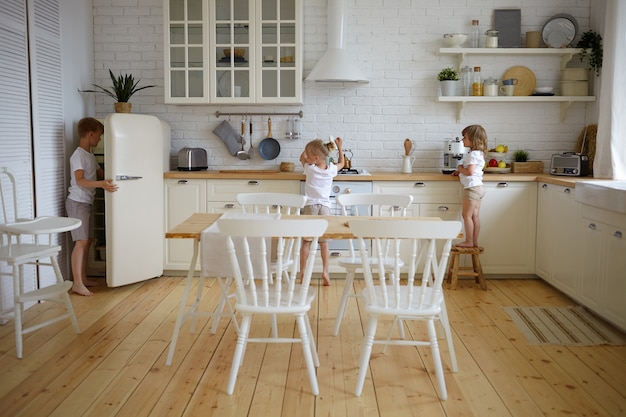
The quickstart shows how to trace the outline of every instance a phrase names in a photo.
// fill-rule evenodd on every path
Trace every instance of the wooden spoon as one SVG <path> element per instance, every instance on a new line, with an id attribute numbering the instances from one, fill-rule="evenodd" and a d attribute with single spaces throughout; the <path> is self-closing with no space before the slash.
<path id="1" fill-rule="evenodd" d="M 407 156 L 409 155 L 412 148 L 412 141 L 408 138 L 407 137 L 404 141 L 404 143 L 405 155 Z"/>

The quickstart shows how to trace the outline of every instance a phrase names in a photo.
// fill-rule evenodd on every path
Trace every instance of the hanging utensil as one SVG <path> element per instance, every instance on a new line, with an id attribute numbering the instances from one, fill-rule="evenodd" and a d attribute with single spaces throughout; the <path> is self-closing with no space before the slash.
<path id="1" fill-rule="evenodd" d="M 249 134 L 250 146 L 248 150 L 249 158 L 251 158 L 253 157 L 253 153 L 252 134 L 252 118 L 250 118 L 249 127 Z"/>
<path id="2" fill-rule="evenodd" d="M 260 142 L 258 147 L 259 153 L 263 159 L 270 160 L 274 159 L 279 155 L 280 151 L 280 145 L 277 140 L 272 137 L 272 132 L 271 128 L 272 126 L 271 117 L 268 117 L 268 136 Z"/>
<path id="3" fill-rule="evenodd" d="M 242 119 L 241 124 L 241 151 L 237 151 L 237 157 L 242 160 L 245 160 L 250 159 L 250 155 L 246 152 L 244 147 L 245 145 L 245 121 L 246 120 Z"/>

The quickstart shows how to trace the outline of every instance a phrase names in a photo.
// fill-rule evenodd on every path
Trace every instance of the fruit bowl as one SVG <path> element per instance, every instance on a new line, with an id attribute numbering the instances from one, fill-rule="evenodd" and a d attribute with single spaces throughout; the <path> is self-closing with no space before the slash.
<path id="1" fill-rule="evenodd" d="M 492 159 L 496 159 L 498 162 L 506 159 L 507 153 L 505 152 L 498 152 L 489 151 L 486 155 L 485 159 L 487 162 Z"/>
<path id="2" fill-rule="evenodd" d="M 443 37 L 444 41 L 444 45 L 448 47 L 456 47 L 460 46 L 464 43 L 466 42 L 468 35 L 466 34 L 457 33 L 453 34 L 444 34 Z"/>

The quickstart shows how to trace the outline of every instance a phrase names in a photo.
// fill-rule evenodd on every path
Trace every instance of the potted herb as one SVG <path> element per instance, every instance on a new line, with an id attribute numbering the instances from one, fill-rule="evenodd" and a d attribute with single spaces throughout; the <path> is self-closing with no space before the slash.
<path id="1" fill-rule="evenodd" d="M 514 152 L 514 162 L 511 163 L 512 173 L 543 173 L 543 161 L 529 161 L 529 152 L 523 149 L 519 149 Z"/>
<path id="2" fill-rule="evenodd" d="M 442 96 L 452 96 L 456 95 L 456 91 L 457 85 L 459 78 L 459 74 L 457 70 L 451 67 L 448 67 L 441 70 L 436 78 L 440 81 L 441 86 L 441 90 Z"/>
<path id="3" fill-rule="evenodd" d="M 582 52 L 580 54 L 580 60 L 582 63 L 586 57 L 589 65 L 589 69 L 595 71 L 596 75 L 600 75 L 600 68 L 602 67 L 603 55 L 602 36 L 593 30 L 590 30 L 583 33 L 577 45 L 578 48 L 582 48 Z"/>
<path id="4" fill-rule="evenodd" d="M 114 104 L 116 112 L 126 113 L 130 113 L 131 107 L 130 98 L 137 92 L 144 89 L 154 87 L 153 85 L 138 87 L 139 81 L 135 81 L 133 74 L 127 74 L 115 76 L 109 68 L 109 72 L 112 83 L 112 88 L 110 89 L 94 84 L 92 85 L 98 89 L 96 90 L 79 90 L 83 92 L 103 93 L 113 98 L 117 102 Z"/>

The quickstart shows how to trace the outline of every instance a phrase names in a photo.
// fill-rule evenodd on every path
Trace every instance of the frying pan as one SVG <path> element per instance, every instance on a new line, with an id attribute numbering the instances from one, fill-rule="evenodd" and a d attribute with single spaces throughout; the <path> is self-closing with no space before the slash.
<path id="1" fill-rule="evenodd" d="M 271 118 L 268 118 L 268 136 L 259 143 L 258 148 L 259 155 L 266 160 L 273 160 L 279 155 L 280 151 L 280 145 L 278 141 L 272 137 L 271 122 Z"/>

